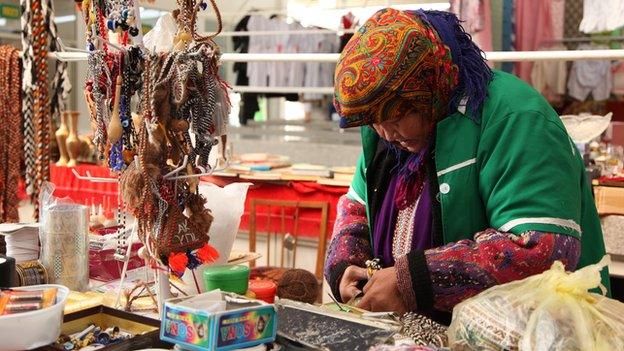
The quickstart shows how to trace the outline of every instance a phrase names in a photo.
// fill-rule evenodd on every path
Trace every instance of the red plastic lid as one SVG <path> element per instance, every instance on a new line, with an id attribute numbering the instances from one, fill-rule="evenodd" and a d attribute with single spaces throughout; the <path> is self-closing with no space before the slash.
<path id="1" fill-rule="evenodd" d="M 257 279 L 255 280 L 250 280 L 248 289 L 254 292 L 257 299 L 262 300 L 269 303 L 273 303 L 277 288 L 277 286 L 274 282 L 267 280 L 263 280 Z"/>

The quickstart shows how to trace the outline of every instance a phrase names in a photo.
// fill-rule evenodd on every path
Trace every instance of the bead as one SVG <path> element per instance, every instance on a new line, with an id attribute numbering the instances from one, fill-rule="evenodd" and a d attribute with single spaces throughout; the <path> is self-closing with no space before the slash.
<path id="1" fill-rule="evenodd" d="M 130 150 L 123 150 L 122 155 L 123 155 L 123 159 L 126 165 L 128 165 L 132 162 L 134 161 L 134 157 L 136 154 L 134 151 Z"/>
<path id="2" fill-rule="evenodd" d="M 129 30 L 130 35 L 134 37 L 138 36 L 139 32 L 139 29 L 136 27 L 131 27 Z"/>
<path id="3" fill-rule="evenodd" d="M 107 23 L 107 28 L 110 30 L 115 30 L 116 26 L 115 20 L 114 22 L 112 19 L 108 19 L 110 20 L 107 20 L 106 25 Z"/>
<path id="4" fill-rule="evenodd" d="M 122 9 L 121 16 L 122 18 L 127 19 L 129 14 L 129 10 L 128 9 L 124 9 L 123 11 Z"/>
<path id="5" fill-rule="evenodd" d="M 207 8 L 207 3 L 202 1 L 200 4 L 200 7 L 202 11 L 205 11 Z"/>
<path id="6" fill-rule="evenodd" d="M 129 30 L 130 26 L 125 22 L 127 21 L 122 21 L 121 20 L 120 25 L 123 31 L 125 31 Z"/>
<path id="7" fill-rule="evenodd" d="M 66 342 L 63 345 L 64 350 L 65 350 L 69 351 L 74 349 L 75 347 L 75 345 L 70 341 Z"/>
<path id="8" fill-rule="evenodd" d="M 97 343 L 105 345 L 109 344 L 111 339 L 109 334 L 105 332 L 101 332 L 97 337 Z"/>
<path id="9" fill-rule="evenodd" d="M 129 125 L 129 121 L 127 120 L 123 120 L 121 123 L 121 124 L 123 128 L 127 128 Z"/>

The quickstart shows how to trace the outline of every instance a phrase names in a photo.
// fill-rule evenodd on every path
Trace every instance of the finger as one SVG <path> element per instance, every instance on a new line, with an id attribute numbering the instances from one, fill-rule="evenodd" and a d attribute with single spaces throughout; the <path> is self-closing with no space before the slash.
<path id="1" fill-rule="evenodd" d="M 347 272 L 346 271 L 348 281 L 355 281 L 364 280 L 368 279 L 367 270 L 368 269 L 356 266 L 350 266 Z"/>
<path id="2" fill-rule="evenodd" d="M 348 286 L 346 290 L 347 290 L 347 297 L 345 300 L 343 297 L 343 301 L 346 302 L 352 299 L 356 296 L 361 293 L 360 289 L 356 288 L 358 287 L 354 285 L 352 286 Z"/>
<path id="3" fill-rule="evenodd" d="M 374 275 L 367 281 L 367 282 L 363 288 L 363 292 L 366 294 L 371 287 L 375 284 L 376 279 Z"/>
<path id="4" fill-rule="evenodd" d="M 372 307 L 371 302 L 372 299 L 370 295 L 368 295 L 364 294 L 364 295 L 356 307 L 367 311 L 372 311 Z"/>
<path id="5" fill-rule="evenodd" d="M 340 288 L 340 290 L 341 298 L 343 302 L 347 302 L 348 301 L 361 292 L 357 285 L 357 282 L 351 282 Z"/>

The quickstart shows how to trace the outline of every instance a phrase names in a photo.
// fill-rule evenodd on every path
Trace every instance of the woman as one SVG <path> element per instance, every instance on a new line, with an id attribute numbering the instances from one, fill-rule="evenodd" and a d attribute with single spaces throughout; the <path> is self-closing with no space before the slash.
<path id="1" fill-rule="evenodd" d="M 540 273 L 560 259 L 569 270 L 597 262 L 605 253 L 600 224 L 581 158 L 556 113 L 541 95 L 515 76 L 490 69 L 482 57 L 482 53 L 465 32 L 454 15 L 438 11 L 412 12 L 383 9 L 368 20 L 345 47 L 337 66 L 335 80 L 335 103 L 343 128 L 361 126 L 363 150 L 351 188 L 339 205 L 339 214 L 325 265 L 325 276 L 336 298 L 344 302 L 362 296 L 358 306 L 371 311 L 418 311 L 436 316 L 441 311 L 451 311 L 456 304 L 490 287 Z M 381 269 L 366 268 L 366 262 L 378 258 Z M 608 273 L 605 269 L 602 283 L 608 288 Z"/>

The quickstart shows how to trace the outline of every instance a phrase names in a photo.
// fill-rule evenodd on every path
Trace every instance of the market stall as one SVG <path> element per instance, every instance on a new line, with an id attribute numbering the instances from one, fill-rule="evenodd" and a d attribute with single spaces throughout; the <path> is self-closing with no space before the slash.
<path id="1" fill-rule="evenodd" d="M 0 350 L 376 350 L 380 351 L 513 350 L 624 350 L 623 251 L 621 247 L 624 148 L 613 113 L 581 114 L 565 101 L 568 95 L 578 100 L 618 94 L 612 87 L 624 50 L 606 47 L 576 48 L 561 46 L 580 34 L 563 34 L 564 15 L 586 34 L 623 28 L 617 20 L 598 22 L 612 10 L 624 10 L 624 3 L 585 1 L 581 17 L 572 14 L 582 1 L 535 1 L 538 28 L 534 34 L 529 1 L 451 1 L 434 5 L 402 4 L 383 9 L 363 5 L 359 24 L 351 10 L 340 9 L 340 29 L 313 28 L 323 21 L 311 4 L 296 0 L 260 9 L 246 3 L 231 14 L 222 10 L 232 5 L 212 0 L 155 0 L 75 1 L 68 7 L 82 33 L 65 42 L 53 0 L 20 0 L 20 7 L 0 4 L 0 19 L 17 11 L 22 48 L 0 45 L 0 174 Z M 254 120 L 273 97 L 301 102 L 303 125 L 284 125 L 282 144 L 324 139 L 326 133 L 362 126 L 357 164 L 346 167 L 313 164 L 260 150 L 271 134 Z M 328 116 L 338 115 L 340 129 L 306 127 L 313 107 L 328 104 L 327 93 L 335 96 Z M 257 132 L 257 152 L 232 154 L 231 125 Z M 291 15 L 308 9 L 316 22 L 295 22 Z M 512 71 L 530 85 L 490 66 Z M 264 255 L 268 265 L 257 267 L 256 261 Z M 254 242 L 266 232 L 262 249 Z M 222 39 L 233 37 L 234 51 Z M 333 145 L 337 149 L 351 146 L 347 141 Z M 425 120 L 413 116 L 426 110 Z M 239 74 L 233 85 L 230 70 Z M 297 251 L 302 241 L 309 250 Z"/>

